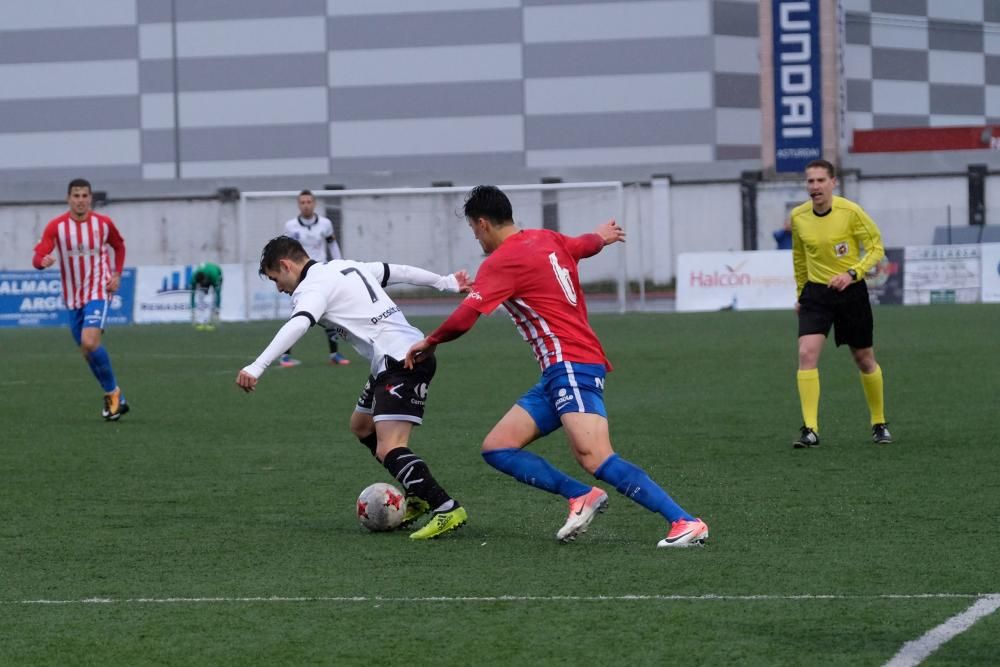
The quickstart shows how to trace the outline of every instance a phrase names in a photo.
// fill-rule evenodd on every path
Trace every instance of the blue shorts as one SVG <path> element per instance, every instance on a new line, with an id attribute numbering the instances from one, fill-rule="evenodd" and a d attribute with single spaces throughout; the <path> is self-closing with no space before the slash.
<path id="1" fill-rule="evenodd" d="M 84 308 L 73 309 L 69 311 L 69 320 L 71 332 L 78 346 L 81 344 L 82 328 L 101 328 L 103 323 L 105 310 L 105 300 L 93 300 L 88 302 Z"/>
<path id="2" fill-rule="evenodd" d="M 603 399 L 603 393 L 606 371 L 602 364 L 587 364 L 568 362 L 560 362 L 552 365 L 545 369 L 539 382 L 521 397 L 516 403 L 530 414 L 543 436 L 561 427 L 560 415 L 568 413 L 586 413 L 599 414 L 607 419 L 607 414 Z"/>

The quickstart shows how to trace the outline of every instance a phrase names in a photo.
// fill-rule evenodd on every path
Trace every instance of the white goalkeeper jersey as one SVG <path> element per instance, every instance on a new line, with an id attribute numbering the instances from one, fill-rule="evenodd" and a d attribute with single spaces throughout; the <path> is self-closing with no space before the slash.
<path id="1" fill-rule="evenodd" d="M 335 239 L 333 224 L 328 218 L 316 215 L 310 220 L 304 221 L 300 216 L 285 222 L 285 234 L 299 241 L 310 258 L 322 262 L 332 259 L 341 259 L 340 248 Z"/>

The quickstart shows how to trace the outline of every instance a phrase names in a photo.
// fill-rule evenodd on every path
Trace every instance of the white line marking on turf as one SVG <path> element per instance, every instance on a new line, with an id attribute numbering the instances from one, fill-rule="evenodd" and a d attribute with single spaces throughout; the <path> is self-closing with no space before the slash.
<path id="1" fill-rule="evenodd" d="M 984 598 L 984 594 L 946 593 L 926 593 L 922 594 L 886 594 L 864 595 L 834 594 L 788 594 L 737 595 L 719 594 L 685 595 L 552 596 L 438 596 L 416 597 L 366 596 L 303 596 L 299 597 L 283 596 L 126 598 L 32 599 L 0 601 L 0 605 L 77 605 L 100 604 L 195 604 L 240 603 L 309 603 L 324 602 L 328 603 L 389 602 L 523 602 L 650 601 L 761 601 L 816 600 L 878 600 L 959 599 Z M 988 594 L 985 598 L 995 598 L 1000 602 L 1000 594 Z"/>
<path id="2" fill-rule="evenodd" d="M 905 643 L 891 660 L 884 667 L 912 667 L 919 664 L 945 643 L 968 629 L 980 619 L 993 613 L 1000 607 L 1000 595 L 992 594 L 983 597 L 963 612 L 948 619 L 943 623 L 930 630 L 918 639 Z"/>

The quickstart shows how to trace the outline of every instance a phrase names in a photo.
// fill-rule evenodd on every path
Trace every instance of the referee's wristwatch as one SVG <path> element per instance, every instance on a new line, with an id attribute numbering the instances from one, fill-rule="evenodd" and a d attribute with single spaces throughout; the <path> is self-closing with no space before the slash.
<path id="1" fill-rule="evenodd" d="M 853 281 L 856 281 L 858 277 L 857 271 L 855 269 L 851 268 L 846 271 L 846 273 L 850 276 Z"/>

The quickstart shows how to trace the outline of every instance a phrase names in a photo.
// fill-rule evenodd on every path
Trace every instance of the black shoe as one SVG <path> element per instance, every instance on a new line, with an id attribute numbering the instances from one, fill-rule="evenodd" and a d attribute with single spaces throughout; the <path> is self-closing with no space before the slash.
<path id="1" fill-rule="evenodd" d="M 820 443 L 817 432 L 803 425 L 801 428 L 801 433 L 800 437 L 793 441 L 793 448 L 811 448 L 818 447 Z"/>
<path id="2" fill-rule="evenodd" d="M 872 428 L 872 439 L 875 444 L 890 444 L 892 441 L 892 436 L 885 423 L 874 424 Z"/>

